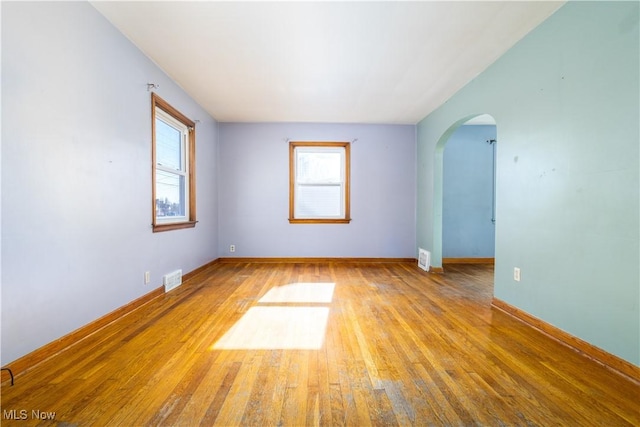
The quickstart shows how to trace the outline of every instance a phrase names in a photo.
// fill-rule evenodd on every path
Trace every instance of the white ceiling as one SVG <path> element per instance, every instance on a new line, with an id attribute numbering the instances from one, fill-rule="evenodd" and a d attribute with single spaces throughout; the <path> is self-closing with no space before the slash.
<path id="1" fill-rule="evenodd" d="M 452 1 L 398 2 L 266 2 L 92 1 L 95 7 L 215 118 L 223 122 L 284 122 L 417 123 L 485 69 L 520 39 L 560 7 L 564 2 L 538 1 L 458 2 Z"/>

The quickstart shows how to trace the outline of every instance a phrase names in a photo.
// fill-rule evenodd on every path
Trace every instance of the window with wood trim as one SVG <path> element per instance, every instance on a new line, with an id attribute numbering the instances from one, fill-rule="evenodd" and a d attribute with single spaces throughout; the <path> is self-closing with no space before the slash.
<path id="1" fill-rule="evenodd" d="M 346 142 L 290 142 L 290 202 L 289 223 L 350 223 L 350 144 Z"/>
<path id="2" fill-rule="evenodd" d="M 195 123 L 158 96 L 153 92 L 152 97 L 152 176 L 153 232 L 195 227 L 196 222 L 195 161 Z"/>

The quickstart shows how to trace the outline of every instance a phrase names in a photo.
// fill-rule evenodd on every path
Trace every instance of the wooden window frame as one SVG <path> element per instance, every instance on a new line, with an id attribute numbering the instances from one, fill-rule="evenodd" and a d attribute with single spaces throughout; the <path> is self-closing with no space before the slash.
<path id="1" fill-rule="evenodd" d="M 188 118 L 183 114 L 153 92 L 151 95 L 152 128 L 152 226 L 153 232 L 161 232 L 179 229 L 192 228 L 196 226 L 196 197 L 195 174 L 195 164 L 196 160 L 195 151 L 195 122 Z M 188 216 L 187 220 L 176 222 L 159 222 L 156 215 L 156 113 L 156 109 L 159 109 L 187 127 L 188 133 L 186 153 L 188 157 L 186 175 L 188 180 L 187 184 L 188 190 Z"/>
<path id="2" fill-rule="evenodd" d="M 294 224 L 345 224 L 350 223 L 351 219 L 350 214 L 350 142 L 319 142 L 291 141 L 289 145 L 289 223 Z M 344 148 L 344 217 L 340 218 L 295 218 L 295 198 L 296 176 L 296 147 L 308 147 L 319 148 L 323 147 L 332 148 Z"/>

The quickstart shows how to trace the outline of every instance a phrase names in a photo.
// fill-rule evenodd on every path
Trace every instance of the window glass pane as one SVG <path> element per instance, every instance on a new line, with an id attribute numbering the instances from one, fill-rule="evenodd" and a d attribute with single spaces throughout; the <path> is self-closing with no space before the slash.
<path id="1" fill-rule="evenodd" d="M 342 180 L 342 167 L 341 169 L 342 155 L 338 152 L 312 152 L 298 151 L 297 160 L 297 182 L 302 183 L 340 183 Z"/>
<path id="2" fill-rule="evenodd" d="M 165 167 L 177 170 L 182 170 L 182 134 L 180 130 L 168 124 L 160 119 L 156 119 L 156 162 L 164 166 Z"/>
<path id="3" fill-rule="evenodd" d="M 298 191 L 296 195 L 296 217 L 301 218 L 338 217 L 343 215 L 341 203 L 342 197 L 342 189 L 340 185 L 335 186 L 331 185 L 317 186 L 304 185 L 298 187 Z"/>
<path id="4" fill-rule="evenodd" d="M 159 170 L 156 170 L 156 218 L 164 218 L 180 216 L 185 216 L 186 209 L 185 196 L 185 180 L 183 176 Z"/>

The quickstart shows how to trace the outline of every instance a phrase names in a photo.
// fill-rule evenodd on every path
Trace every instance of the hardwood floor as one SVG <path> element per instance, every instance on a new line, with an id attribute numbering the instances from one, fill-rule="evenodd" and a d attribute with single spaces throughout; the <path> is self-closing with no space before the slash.
<path id="1" fill-rule="evenodd" d="M 217 263 L 195 275 L 177 289 L 158 298 L 17 378 L 14 386 L 2 385 L 2 425 L 119 426 L 165 425 L 172 426 L 217 425 L 292 426 L 315 425 L 398 425 L 495 426 L 556 425 L 607 426 L 640 425 L 640 387 L 492 308 L 492 265 L 448 265 L 446 275 L 427 274 L 412 263 L 242 263 Z M 53 420 L 36 420 L 34 411 L 41 411 L 41 418 L 56 413 Z"/>

